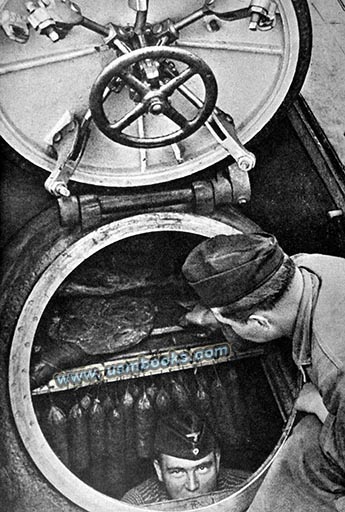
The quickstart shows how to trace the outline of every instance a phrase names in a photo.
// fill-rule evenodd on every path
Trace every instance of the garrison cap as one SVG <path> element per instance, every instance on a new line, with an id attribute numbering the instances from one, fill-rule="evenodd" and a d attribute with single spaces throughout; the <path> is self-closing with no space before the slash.
<path id="1" fill-rule="evenodd" d="M 279 269 L 283 263 L 285 255 L 274 236 L 266 233 L 251 233 L 249 234 L 219 235 L 202 242 L 191 251 L 182 268 L 183 273 L 190 286 L 196 291 L 204 305 L 210 308 L 228 306 L 243 298 L 259 288 L 268 281 Z"/>
<path id="2" fill-rule="evenodd" d="M 158 422 L 155 436 L 154 447 L 155 455 L 164 454 L 173 456 L 179 458 L 191 460 L 197 460 L 201 459 L 217 448 L 218 444 L 212 432 L 205 421 L 201 419 L 195 414 L 191 412 L 186 412 L 182 415 L 178 413 L 162 418 Z"/>

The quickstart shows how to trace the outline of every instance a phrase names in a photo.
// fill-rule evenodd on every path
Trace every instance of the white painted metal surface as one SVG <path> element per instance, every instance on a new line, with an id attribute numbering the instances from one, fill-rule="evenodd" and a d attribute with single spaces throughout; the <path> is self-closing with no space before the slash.
<path id="1" fill-rule="evenodd" d="M 47 155 L 44 139 L 67 109 L 82 115 L 87 109 L 90 88 L 96 77 L 108 62 L 115 57 L 114 51 L 105 48 L 101 37 L 81 27 L 75 27 L 64 40 L 55 43 L 31 31 L 29 42 L 23 46 L 10 40 L 0 30 L 0 89 L 1 93 L 0 108 L 1 117 L 0 132 L 12 147 L 33 163 L 49 171 L 54 168 L 55 161 Z M 209 64 L 217 79 L 219 90 L 217 106 L 233 117 L 241 140 L 244 144 L 263 128 L 282 103 L 294 77 L 299 49 L 299 34 L 295 12 L 291 0 L 277 0 L 279 11 L 276 28 L 269 31 L 249 31 L 247 19 L 230 22 L 218 20 L 219 31 L 209 31 L 207 19 L 202 19 L 182 30 L 177 44 L 197 54 Z M 213 164 L 227 156 L 227 152 L 214 139 L 204 127 L 174 147 L 169 146 L 147 150 L 125 147 L 108 139 L 93 125 L 90 139 L 74 180 L 99 185 L 126 187 L 164 182 L 192 174 Z M 128 8 L 127 1 L 103 0 L 99 2 L 84 0 L 79 3 L 84 15 L 104 24 L 110 21 L 119 24 L 133 24 L 135 12 Z M 168 17 L 176 20 L 203 6 L 202 0 L 176 1 L 150 0 L 148 20 L 152 24 Z M 137 127 L 139 133 L 165 122 L 161 117 L 149 115 Z M 124 90 L 113 98 L 115 111 L 129 102 L 128 91 Z M 229 0 L 229 5 L 235 9 L 248 6 L 248 0 Z M 19 0 L 10 0 L 5 7 L 18 4 Z"/>

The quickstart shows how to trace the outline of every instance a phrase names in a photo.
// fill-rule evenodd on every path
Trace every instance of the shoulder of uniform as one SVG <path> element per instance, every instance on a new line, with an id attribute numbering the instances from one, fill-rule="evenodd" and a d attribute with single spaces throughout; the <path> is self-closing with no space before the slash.
<path id="1" fill-rule="evenodd" d="M 322 254 L 314 253 L 308 254 L 310 253 L 299 253 L 291 256 L 291 258 L 297 266 L 326 267 L 324 266 L 336 265 L 345 267 L 345 258 L 334 256 Z"/>
<path id="2" fill-rule="evenodd" d="M 336 283 L 338 288 L 343 286 L 345 278 L 345 258 L 320 254 L 307 254 L 303 253 L 292 256 L 291 258 L 299 268 L 304 268 L 317 275 L 322 283 L 327 286 L 327 284 L 332 287 L 332 283 Z"/>

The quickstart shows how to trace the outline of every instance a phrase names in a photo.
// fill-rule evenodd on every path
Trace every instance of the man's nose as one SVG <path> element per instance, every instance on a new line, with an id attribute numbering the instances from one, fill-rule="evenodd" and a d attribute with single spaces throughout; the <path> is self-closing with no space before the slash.
<path id="1" fill-rule="evenodd" d="M 189 472 L 191 473 L 187 473 L 187 477 L 186 488 L 191 492 L 193 492 L 199 489 L 200 484 L 197 476 L 194 472 Z"/>

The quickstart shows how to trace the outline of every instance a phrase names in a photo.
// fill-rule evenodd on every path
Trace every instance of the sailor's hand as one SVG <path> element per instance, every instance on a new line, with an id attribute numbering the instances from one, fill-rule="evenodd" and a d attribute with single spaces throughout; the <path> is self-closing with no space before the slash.
<path id="1" fill-rule="evenodd" d="M 296 401 L 295 406 L 296 410 L 307 413 L 314 414 L 319 418 L 323 424 L 328 414 L 328 412 L 322 400 L 322 398 L 318 390 L 313 383 L 305 383 Z"/>
<path id="2" fill-rule="evenodd" d="M 183 318 L 183 322 L 186 325 L 190 324 L 206 328 L 211 330 L 215 330 L 219 328 L 219 323 L 214 316 L 210 309 L 205 307 L 200 304 L 196 304 L 191 311 L 187 312 Z"/>

